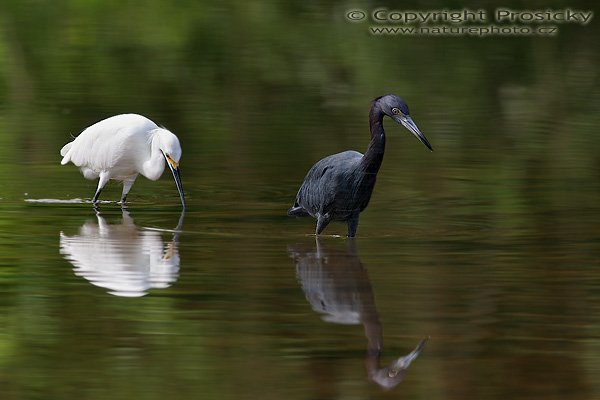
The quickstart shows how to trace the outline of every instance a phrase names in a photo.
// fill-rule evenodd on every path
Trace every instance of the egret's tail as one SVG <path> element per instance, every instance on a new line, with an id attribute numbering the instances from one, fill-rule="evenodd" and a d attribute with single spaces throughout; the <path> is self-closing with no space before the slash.
<path id="1" fill-rule="evenodd" d="M 63 146 L 60 152 L 61 156 L 63 156 L 63 158 L 61 162 L 61 165 L 63 165 L 67 164 L 70 160 L 70 152 L 73 142 L 70 142 Z"/>

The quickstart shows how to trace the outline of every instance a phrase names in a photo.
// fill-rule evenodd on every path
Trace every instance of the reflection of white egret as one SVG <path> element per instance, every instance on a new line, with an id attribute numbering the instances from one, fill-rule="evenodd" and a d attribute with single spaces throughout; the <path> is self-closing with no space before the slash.
<path id="1" fill-rule="evenodd" d="M 368 275 L 358 256 L 354 241 L 350 239 L 349 249 L 327 248 L 317 236 L 316 248 L 308 250 L 290 246 L 288 253 L 295 261 L 297 277 L 307 298 L 315 312 L 321 313 L 324 321 L 341 324 L 362 324 L 368 341 L 366 362 L 369 378 L 374 382 L 385 388 L 391 388 L 403 381 L 406 370 L 414 359 L 418 357 L 425 346 L 427 339 L 421 341 L 411 353 L 396 359 L 383 368 L 379 366 L 380 357 L 383 346 L 382 328 L 376 307 L 372 288 Z"/>
<path id="2" fill-rule="evenodd" d="M 86 179 L 100 179 L 93 200 L 96 203 L 103 188 L 110 179 L 123 181 L 123 189 L 121 201 L 124 205 L 129 191 L 140 173 L 149 179 L 156 180 L 162 175 L 166 161 L 174 177 L 180 196 L 183 208 L 185 203 L 178 165 L 182 152 L 178 138 L 168 130 L 159 127 L 152 121 L 145 117 L 135 114 L 122 114 L 105 119 L 94 124 L 87 128 L 71 142 L 65 145 L 60 152 L 63 157 L 61 164 L 71 162 L 80 168 L 82 173 Z"/>
<path id="3" fill-rule="evenodd" d="M 79 235 L 70 236 L 60 233 L 60 252 L 74 267 L 74 273 L 84 278 L 94 285 L 109 289 L 109 293 L 119 296 L 136 297 L 145 295 L 148 289 L 168 287 L 177 280 L 180 261 L 177 245 L 184 214 L 182 213 L 172 241 L 165 245 L 160 232 L 138 229 L 127 211 L 123 211 L 123 220 L 121 224 L 107 224 L 104 218 L 98 213 L 96 222 L 87 222 L 80 229 Z"/>

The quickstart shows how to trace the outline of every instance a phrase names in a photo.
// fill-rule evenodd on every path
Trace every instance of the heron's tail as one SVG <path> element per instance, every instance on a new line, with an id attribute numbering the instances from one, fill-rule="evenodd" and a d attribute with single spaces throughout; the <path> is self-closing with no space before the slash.
<path id="1" fill-rule="evenodd" d="M 307 211 L 296 203 L 293 207 L 289 209 L 287 213 L 289 217 L 290 216 L 308 216 L 309 214 Z"/>

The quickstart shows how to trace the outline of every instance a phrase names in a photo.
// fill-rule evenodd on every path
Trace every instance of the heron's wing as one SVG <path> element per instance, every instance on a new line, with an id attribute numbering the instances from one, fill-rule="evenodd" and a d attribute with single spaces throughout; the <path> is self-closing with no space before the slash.
<path id="1" fill-rule="evenodd" d="M 315 164 L 308 172 L 297 194 L 295 207 L 300 207 L 312 215 L 322 212 L 327 212 L 330 206 L 334 204 L 337 195 L 340 189 L 339 186 L 344 182 L 343 178 L 349 170 L 353 170 L 362 157 L 361 153 L 354 151 L 346 151 L 341 153 L 335 154 L 322 159 Z"/>

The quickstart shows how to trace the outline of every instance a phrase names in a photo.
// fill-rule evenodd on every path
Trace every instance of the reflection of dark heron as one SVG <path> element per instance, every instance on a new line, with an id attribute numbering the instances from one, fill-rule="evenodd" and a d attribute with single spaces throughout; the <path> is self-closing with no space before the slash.
<path id="1" fill-rule="evenodd" d="M 70 236 L 60 233 L 60 252 L 73 266 L 74 272 L 77 276 L 81 276 L 96 286 L 107 288 L 111 294 L 118 296 L 135 297 L 146 295 L 148 289 L 168 287 L 177 280 L 180 261 L 178 250 L 178 245 L 184 214 L 181 215 L 171 241 L 165 244 L 160 231 L 144 229 L 138 229 L 127 211 L 123 209 L 122 224 L 107 224 L 103 217 L 97 212 L 97 222 L 87 222 L 81 227 L 78 235 Z"/>
<path id="2" fill-rule="evenodd" d="M 309 215 L 317 219 L 316 234 L 319 235 L 332 220 L 345 221 L 348 226 L 348 236 L 355 236 L 359 220 L 359 214 L 367 207 L 376 181 L 376 177 L 383 159 L 385 147 L 385 134 L 383 126 L 383 117 L 387 115 L 405 127 L 430 149 L 432 148 L 428 141 L 410 117 L 407 104 L 399 97 L 391 93 L 373 100 L 369 116 L 371 139 L 369 146 L 364 155 L 356 151 L 346 151 L 326 157 L 317 162 L 308 172 L 297 194 L 293 207 L 288 210 L 288 216 L 302 216 Z"/>
<path id="3" fill-rule="evenodd" d="M 369 278 L 358 256 L 354 240 L 350 240 L 348 249 L 329 248 L 317 237 L 316 248 L 308 250 L 290 246 L 287 253 L 295 260 L 297 276 L 304 292 L 314 311 L 321 313 L 324 321 L 341 324 L 363 324 L 368 344 L 366 363 L 369 378 L 384 388 L 391 388 L 403 381 L 406 370 L 414 359 L 419 356 L 425 345 L 427 339 L 422 340 L 413 351 L 407 355 L 396 359 L 384 367 L 379 367 L 380 357 L 383 348 L 382 327 L 379 319 Z"/>

